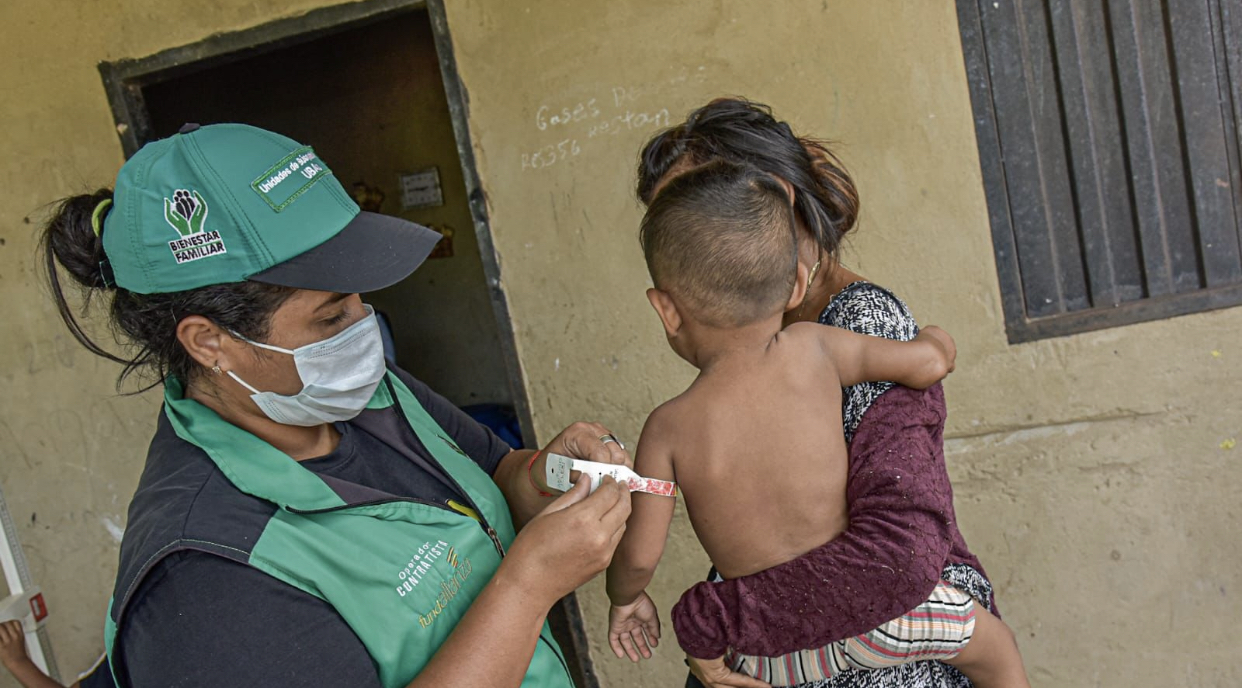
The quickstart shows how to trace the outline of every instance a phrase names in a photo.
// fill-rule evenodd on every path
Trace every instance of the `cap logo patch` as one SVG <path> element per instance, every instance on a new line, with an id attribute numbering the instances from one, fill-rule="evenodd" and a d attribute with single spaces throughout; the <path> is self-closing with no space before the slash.
<path id="1" fill-rule="evenodd" d="M 225 245 L 218 231 L 209 231 L 204 228 L 209 208 L 205 200 L 197 190 L 176 189 L 171 199 L 164 197 L 164 216 L 167 223 L 176 231 L 180 238 L 173 241 L 168 241 L 168 245 L 178 265 L 214 255 L 226 253 Z"/>
<path id="2" fill-rule="evenodd" d="M 252 182 L 251 186 L 276 212 L 280 212 L 320 180 L 332 174 L 331 170 L 320 160 L 311 148 L 307 146 L 295 150 L 278 162 Z"/>

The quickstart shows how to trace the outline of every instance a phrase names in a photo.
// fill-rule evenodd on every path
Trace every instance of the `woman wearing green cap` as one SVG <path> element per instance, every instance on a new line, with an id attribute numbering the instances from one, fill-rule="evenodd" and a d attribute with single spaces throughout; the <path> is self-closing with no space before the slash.
<path id="1" fill-rule="evenodd" d="M 121 376 L 148 371 L 164 386 L 164 400 L 142 478 L 130 506 L 106 633 L 109 660 L 119 685 L 573 686 L 562 656 L 544 620 L 550 606 L 606 567 L 629 514 L 629 491 L 608 480 L 588 496 L 587 479 L 555 498 L 543 476 L 546 451 L 609 463 L 630 463 L 624 448 L 601 425 L 577 422 L 539 452 L 514 451 L 404 371 L 386 367 L 375 313 L 358 296 L 405 279 L 425 258 L 440 236 L 420 226 L 359 210 L 315 151 L 277 134 L 241 125 L 186 126 L 176 136 L 148 144 L 121 168 L 114 190 L 65 199 L 44 232 L 48 273 L 61 315 L 74 336 L 92 352 L 124 365 Z M 110 323 L 128 345 L 132 358 L 109 353 L 84 334 L 63 295 L 56 264 L 90 295 L 109 298 Z"/>

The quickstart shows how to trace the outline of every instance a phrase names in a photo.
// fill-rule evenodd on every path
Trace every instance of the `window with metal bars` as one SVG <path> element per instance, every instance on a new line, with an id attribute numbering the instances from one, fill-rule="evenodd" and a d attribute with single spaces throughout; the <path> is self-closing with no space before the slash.
<path id="1" fill-rule="evenodd" d="M 956 0 L 1009 341 L 1015 343 L 1242 304 L 1242 3 L 1237 0 Z"/>

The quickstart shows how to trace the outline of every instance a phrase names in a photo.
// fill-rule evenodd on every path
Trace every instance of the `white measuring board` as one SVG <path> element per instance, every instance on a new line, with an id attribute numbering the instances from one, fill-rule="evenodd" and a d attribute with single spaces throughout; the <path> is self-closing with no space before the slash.
<path id="1" fill-rule="evenodd" d="M 7 507 L 2 487 L 0 489 L 0 567 L 3 571 L 11 597 L 0 600 L 0 608 L 9 607 L 11 602 L 22 601 L 29 609 L 21 614 L 26 635 L 27 650 L 33 662 L 57 683 L 61 681 L 45 624 L 47 613 L 42 596 L 33 584 L 26 559 L 17 536 L 16 526 Z"/>

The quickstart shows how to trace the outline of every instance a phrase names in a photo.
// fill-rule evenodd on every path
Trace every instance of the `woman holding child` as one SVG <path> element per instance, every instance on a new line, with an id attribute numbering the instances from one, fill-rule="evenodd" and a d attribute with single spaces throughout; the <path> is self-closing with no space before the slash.
<path id="1" fill-rule="evenodd" d="M 688 590 L 673 610 L 673 625 L 693 672 L 686 685 L 749 686 L 766 685 L 729 669 L 722 658 L 728 650 L 773 658 L 863 634 L 918 607 L 944 581 L 993 611 L 992 589 L 977 559 L 969 552 L 956 523 L 942 445 L 945 403 L 939 384 L 922 392 L 884 382 L 864 382 L 843 389 L 843 430 L 849 445 L 848 524 L 840 535 L 794 559 L 751 575 L 701 583 Z M 859 208 L 856 187 L 835 156 L 821 142 L 797 136 L 764 106 L 737 99 L 721 99 L 692 112 L 685 122 L 656 136 L 644 147 L 638 174 L 638 197 L 649 206 L 668 183 L 691 171 L 719 161 L 751 166 L 780 180 L 791 194 L 799 235 L 796 260 L 806 281 L 784 315 L 784 326 L 810 322 L 899 341 L 913 340 L 919 330 L 905 304 L 888 290 L 868 282 L 838 262 L 839 243 L 855 222 Z M 919 688 L 970 686 L 968 678 L 941 662 L 921 661 L 872 671 L 848 671 L 812 685 L 865 688 L 891 686 Z M 641 598 L 629 608 L 614 608 L 611 624 L 614 652 L 634 659 L 649 654 L 642 629 L 659 631 L 653 608 Z"/>

